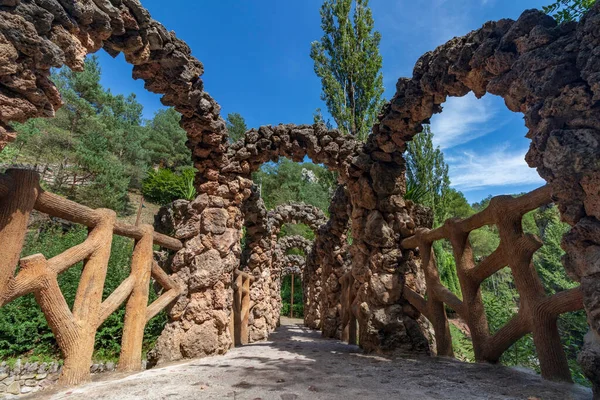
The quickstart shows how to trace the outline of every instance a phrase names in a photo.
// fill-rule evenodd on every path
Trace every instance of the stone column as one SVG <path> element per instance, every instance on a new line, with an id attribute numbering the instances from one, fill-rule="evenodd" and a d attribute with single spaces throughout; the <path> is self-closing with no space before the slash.
<path id="1" fill-rule="evenodd" d="M 404 254 L 400 249 L 400 242 L 403 238 L 411 235 L 416 225 L 409 215 L 403 196 L 405 192 L 405 171 L 404 162 L 400 153 L 386 154 L 375 154 L 374 156 L 387 161 L 374 160 L 363 165 L 364 174 L 348 185 L 352 204 L 352 226 L 353 242 L 351 247 L 353 276 L 360 284 L 357 296 L 359 331 L 359 344 L 368 352 L 386 353 L 396 351 L 403 351 L 408 353 L 429 352 L 428 344 L 416 319 L 419 314 L 402 296 L 403 287 L 410 277 L 416 276 L 415 264 L 409 262 L 409 254 Z"/>

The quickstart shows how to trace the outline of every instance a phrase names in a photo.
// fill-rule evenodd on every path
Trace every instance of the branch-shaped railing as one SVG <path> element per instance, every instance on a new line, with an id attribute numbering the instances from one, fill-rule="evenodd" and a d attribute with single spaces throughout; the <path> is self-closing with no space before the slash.
<path id="1" fill-rule="evenodd" d="M 0 241 L 2 248 L 0 255 L 0 307 L 17 298 L 32 293 L 41 308 L 64 356 L 64 366 L 58 383 L 68 385 L 75 385 L 89 380 L 96 331 L 101 324 L 126 301 L 125 316 L 121 351 L 118 367 L 119 371 L 133 371 L 142 369 L 142 346 L 144 329 L 148 321 L 179 296 L 180 290 L 175 283 L 153 260 L 153 244 L 174 250 L 182 249 L 182 244 L 179 240 L 154 232 L 152 225 L 133 226 L 117 222 L 115 211 L 103 209 L 94 210 L 40 189 L 38 173 L 26 170 L 10 170 L 0 177 Z M 30 213 L 34 209 L 43 213 L 87 226 L 90 230 L 87 239 L 82 243 L 50 259 L 39 253 L 19 260 L 26 235 Z M 109 297 L 102 301 L 102 296 L 110 254 L 113 234 L 135 239 L 130 274 Z M 84 264 L 73 307 L 69 308 L 58 284 L 58 275 L 80 262 Z M 149 306 L 148 301 L 150 281 L 151 276 L 163 287 L 164 293 Z M 21 267 L 15 276 L 18 263 Z"/>
<path id="2" fill-rule="evenodd" d="M 523 233 L 522 219 L 525 214 L 551 202 L 551 187 L 545 186 L 520 197 L 500 196 L 493 198 L 486 209 L 464 220 L 455 219 L 447 220 L 444 225 L 434 230 L 419 229 L 415 235 L 402 241 L 402 247 L 408 249 L 419 248 L 426 282 L 426 298 L 408 287 L 404 287 L 404 297 L 432 323 L 436 337 L 438 355 L 453 356 L 452 343 L 444 303 L 454 310 L 470 329 L 476 361 L 497 362 L 503 353 L 525 334 L 532 333 L 538 356 L 542 375 L 546 379 L 571 381 L 571 377 L 566 356 L 561 343 L 557 326 L 557 319 L 560 314 L 583 309 L 580 287 L 548 296 L 532 263 L 532 256 L 543 245 L 537 236 Z M 510 267 L 520 299 L 518 313 L 504 326 L 492 335 L 489 330 L 480 288 L 483 281 L 506 266 Z M 441 283 L 432 248 L 434 241 L 448 239 L 452 247 L 462 294 L 462 301 Z M 474 260 L 469 239 L 470 232 L 487 225 L 497 225 L 501 243 L 494 252 L 477 265 Z"/>

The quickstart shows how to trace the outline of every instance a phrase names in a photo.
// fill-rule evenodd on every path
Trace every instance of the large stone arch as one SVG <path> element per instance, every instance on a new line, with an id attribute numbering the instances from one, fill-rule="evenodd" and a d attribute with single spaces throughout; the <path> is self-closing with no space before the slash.
<path id="1" fill-rule="evenodd" d="M 157 345 L 159 361 L 226 352 L 232 341 L 227 326 L 231 308 L 231 273 L 239 262 L 239 232 L 242 222 L 239 207 L 244 198 L 250 195 L 251 182 L 236 176 L 222 176 L 219 172 L 226 164 L 227 131 L 218 105 L 203 89 L 203 65 L 191 55 L 191 48 L 151 17 L 138 0 L 83 0 L 75 2 L 31 0 L 10 0 L 2 2 L 0 19 L 0 150 L 17 135 L 8 124 L 38 117 L 52 117 L 62 104 L 59 92 L 49 78 L 51 68 L 66 65 L 76 71 L 82 70 L 85 55 L 103 49 L 113 56 L 123 53 L 128 63 L 133 64 L 133 78 L 144 80 L 146 89 L 162 95 L 162 104 L 173 107 L 183 115 L 181 126 L 187 131 L 188 143 L 198 172 L 197 185 L 201 196 L 192 204 L 178 207 L 177 236 L 186 242 L 185 249 L 175 256 L 173 267 L 180 282 L 184 283 L 185 293 L 169 313 L 170 321 Z M 209 279 L 204 270 L 212 268 Z M 198 337 L 204 338 L 199 345 Z"/>
<path id="2" fill-rule="evenodd" d="M 270 249 L 275 249 L 279 234 L 284 224 L 306 224 L 312 231 L 316 233 L 320 227 L 326 223 L 327 219 L 323 211 L 316 207 L 305 203 L 292 202 L 280 205 L 268 212 L 268 233 L 270 237 Z M 267 291 L 264 291 L 271 300 L 274 325 L 269 325 L 266 335 L 276 328 L 279 318 L 281 306 L 281 273 L 280 269 L 281 265 L 273 260 L 273 254 L 271 251 L 271 256 L 270 263 L 267 267 L 270 273 L 271 281 Z"/>
<path id="3" fill-rule="evenodd" d="M 549 183 L 563 219 L 574 228 L 563 238 L 563 247 L 567 253 L 563 260 L 567 272 L 581 283 L 585 305 L 591 329 L 580 357 L 583 368 L 599 390 L 600 386 L 600 373 L 597 367 L 600 362 L 600 223 L 600 106 L 600 64 L 597 53 L 600 43 L 600 3 L 578 23 L 557 24 L 552 18 L 536 10 L 525 11 L 517 21 L 505 20 L 487 23 L 480 29 L 453 40 L 421 57 L 415 67 L 412 79 L 404 78 L 398 81 L 396 95 L 385 108 L 369 142 L 370 147 L 385 151 L 405 149 L 405 142 L 421 131 L 421 127 L 435 113 L 441 112 L 441 106 L 448 96 L 463 96 L 470 92 L 481 98 L 487 92 L 503 97 L 509 110 L 523 113 L 531 145 L 525 160 Z"/>
<path id="4" fill-rule="evenodd" d="M 265 163 L 271 161 L 276 162 L 281 157 L 285 157 L 297 162 L 302 162 L 307 155 L 314 163 L 323 164 L 328 168 L 343 175 L 352 162 L 351 158 L 362 145 L 349 136 L 344 135 L 337 130 L 328 130 L 324 124 L 304 125 L 286 124 L 288 125 L 266 126 L 248 131 L 242 139 L 229 146 L 227 154 L 230 162 L 225 171 L 236 173 L 248 178 Z"/>

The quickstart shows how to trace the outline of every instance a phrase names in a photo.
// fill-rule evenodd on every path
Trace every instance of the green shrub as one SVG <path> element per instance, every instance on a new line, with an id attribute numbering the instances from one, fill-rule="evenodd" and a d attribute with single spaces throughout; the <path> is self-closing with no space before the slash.
<path id="1" fill-rule="evenodd" d="M 165 205 L 175 200 L 180 199 L 193 200 L 196 196 L 196 190 L 194 185 L 195 171 L 193 168 L 188 168 L 182 169 L 180 173 L 176 173 L 168 169 L 160 168 L 161 169 L 149 171 L 148 176 L 142 183 L 142 192 L 145 198 L 152 202 L 161 205 Z"/>

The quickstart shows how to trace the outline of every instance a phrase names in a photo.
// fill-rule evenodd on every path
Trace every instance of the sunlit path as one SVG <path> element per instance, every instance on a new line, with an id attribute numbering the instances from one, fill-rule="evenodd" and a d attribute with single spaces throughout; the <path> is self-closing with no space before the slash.
<path id="1" fill-rule="evenodd" d="M 304 399 L 412 399 L 517 399 L 540 398 L 545 400 L 590 399 L 591 390 L 575 386 L 550 383 L 532 374 L 497 366 L 468 364 L 446 359 L 389 359 L 361 354 L 357 346 L 350 346 L 335 340 L 322 339 L 319 332 L 308 330 L 300 325 L 300 320 L 285 319 L 282 326 L 270 336 L 271 340 L 234 349 L 224 356 L 206 358 L 155 369 L 124 377 L 116 375 L 109 379 L 54 394 L 46 393 L 38 395 L 35 399 L 222 399 L 276 399 L 281 400 Z"/>

